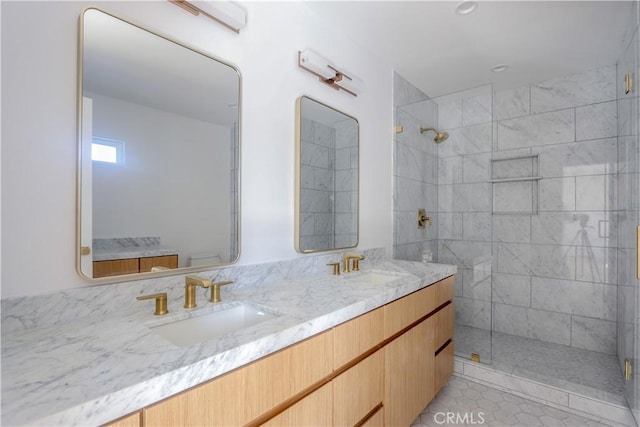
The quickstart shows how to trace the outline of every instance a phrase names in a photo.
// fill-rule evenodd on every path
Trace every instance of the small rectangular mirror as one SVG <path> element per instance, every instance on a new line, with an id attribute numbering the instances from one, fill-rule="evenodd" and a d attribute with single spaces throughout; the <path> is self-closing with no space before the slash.
<path id="1" fill-rule="evenodd" d="M 90 279 L 153 272 L 167 275 L 167 269 L 197 269 L 234 262 L 239 256 L 239 138 L 241 86 L 239 71 L 230 65 L 98 9 L 89 8 L 81 15 L 79 93 L 78 269 L 81 275 Z"/>
<path id="2" fill-rule="evenodd" d="M 359 174 L 359 124 L 355 118 L 303 95 L 297 100 L 296 111 L 296 192 L 295 235 L 296 251 L 306 253 L 351 248 L 358 246 Z"/>

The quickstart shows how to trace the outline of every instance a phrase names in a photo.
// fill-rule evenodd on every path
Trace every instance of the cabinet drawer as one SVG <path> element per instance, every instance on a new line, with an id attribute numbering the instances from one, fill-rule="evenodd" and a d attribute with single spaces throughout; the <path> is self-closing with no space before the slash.
<path id="1" fill-rule="evenodd" d="M 245 396 L 242 400 L 247 412 L 247 418 L 252 420 L 263 414 L 319 381 L 330 375 L 333 370 L 333 335 L 331 330 L 315 336 L 251 364 L 243 369 L 245 376 Z"/>
<path id="2" fill-rule="evenodd" d="M 454 359 L 454 343 L 452 340 L 448 345 L 437 354 L 435 358 L 435 392 L 437 393 L 447 382 L 453 373 Z"/>
<path id="3" fill-rule="evenodd" d="M 107 277 L 128 274 L 139 273 L 139 258 L 134 258 L 132 259 L 121 259 L 117 260 L 95 261 L 93 263 L 93 278 Z"/>
<path id="4" fill-rule="evenodd" d="M 454 296 L 455 292 L 455 276 L 450 276 L 438 282 L 432 286 L 435 290 L 435 306 L 438 307 L 448 301 L 453 301 Z"/>
<path id="5" fill-rule="evenodd" d="M 439 349 L 448 340 L 453 338 L 454 334 L 455 313 L 454 304 L 450 303 L 435 314 L 435 350 Z"/>
<path id="6" fill-rule="evenodd" d="M 335 351 L 334 366 L 334 370 L 339 368 L 367 351 L 376 345 L 383 341 L 383 309 L 379 308 L 340 325 L 334 328 L 334 347 Z"/>
<path id="7" fill-rule="evenodd" d="M 327 426 L 331 425 L 331 384 L 327 384 L 304 398 L 275 417 L 263 424 L 265 426 L 276 426 L 280 427 L 289 426 L 293 427 L 302 426 Z"/>
<path id="8" fill-rule="evenodd" d="M 353 426 L 365 418 L 368 413 L 383 401 L 384 395 L 384 350 L 380 350 L 348 370 L 333 380 L 333 404 L 334 412 L 332 425 L 339 426 Z"/>
<path id="9" fill-rule="evenodd" d="M 384 306 L 384 339 L 389 337 L 418 320 L 430 312 L 435 308 L 436 289 L 432 286 L 422 289 Z"/>

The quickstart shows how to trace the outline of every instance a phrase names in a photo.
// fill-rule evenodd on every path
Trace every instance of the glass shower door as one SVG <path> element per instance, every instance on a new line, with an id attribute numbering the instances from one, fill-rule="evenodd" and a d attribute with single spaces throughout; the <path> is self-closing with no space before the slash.
<path id="1" fill-rule="evenodd" d="M 438 211 L 437 220 L 438 230 L 436 262 L 456 265 L 458 269 L 456 280 L 455 309 L 456 313 L 455 334 L 455 355 L 484 363 L 491 363 L 492 358 L 492 214 L 491 162 L 493 138 L 493 85 L 485 85 L 480 87 L 443 96 L 434 99 L 438 106 L 437 129 L 449 132 L 449 138 L 439 143 L 434 142 L 432 136 L 424 141 L 438 147 Z"/>
<path id="2" fill-rule="evenodd" d="M 639 140 L 640 116 L 638 90 L 629 80 L 638 77 L 639 37 L 637 32 L 618 63 L 618 167 L 619 174 L 618 187 L 618 212 L 619 216 L 618 235 L 618 316 L 617 320 L 618 330 L 618 356 L 620 367 L 625 377 L 624 389 L 625 397 L 637 424 L 640 424 L 640 312 L 639 271 L 638 247 L 640 236 L 640 147 Z"/>

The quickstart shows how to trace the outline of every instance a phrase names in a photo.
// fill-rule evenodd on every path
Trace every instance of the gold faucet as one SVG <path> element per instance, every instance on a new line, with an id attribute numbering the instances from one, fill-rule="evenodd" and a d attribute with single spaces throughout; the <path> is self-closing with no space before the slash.
<path id="1" fill-rule="evenodd" d="M 194 275 L 189 275 L 185 277 L 185 301 L 184 308 L 193 308 L 197 306 L 196 301 L 196 285 L 204 288 L 208 288 L 212 286 L 212 282 L 210 280 Z"/>
<path id="2" fill-rule="evenodd" d="M 343 256 L 343 272 L 347 273 L 351 271 L 350 265 L 350 261 L 352 260 L 354 261 L 354 265 L 353 270 L 358 272 L 359 268 L 359 261 L 363 260 L 365 258 L 363 255 L 359 255 L 349 254 L 345 253 Z"/>

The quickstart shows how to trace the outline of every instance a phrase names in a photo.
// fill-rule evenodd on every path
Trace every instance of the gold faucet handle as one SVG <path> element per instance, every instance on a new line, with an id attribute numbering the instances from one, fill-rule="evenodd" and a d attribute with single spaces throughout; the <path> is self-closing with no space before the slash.
<path id="1" fill-rule="evenodd" d="M 334 263 L 329 263 L 326 265 L 334 267 L 333 268 L 333 270 L 332 274 L 335 275 L 340 275 L 340 262 L 336 262 Z"/>
<path id="2" fill-rule="evenodd" d="M 155 310 L 154 315 L 165 315 L 168 313 L 167 304 L 167 292 L 153 294 L 142 296 L 140 296 L 135 299 L 140 300 L 146 300 L 155 299 Z"/>
<path id="3" fill-rule="evenodd" d="M 366 258 L 362 255 L 358 256 L 360 257 L 354 257 L 353 260 L 353 265 L 352 270 L 355 271 L 359 271 L 359 262 L 365 259 Z"/>
<path id="4" fill-rule="evenodd" d="M 214 303 L 222 301 L 221 300 L 220 291 L 220 287 L 226 285 L 234 283 L 233 281 L 220 281 L 222 282 L 217 282 L 213 283 L 210 285 L 212 290 L 211 291 L 210 302 Z"/>

